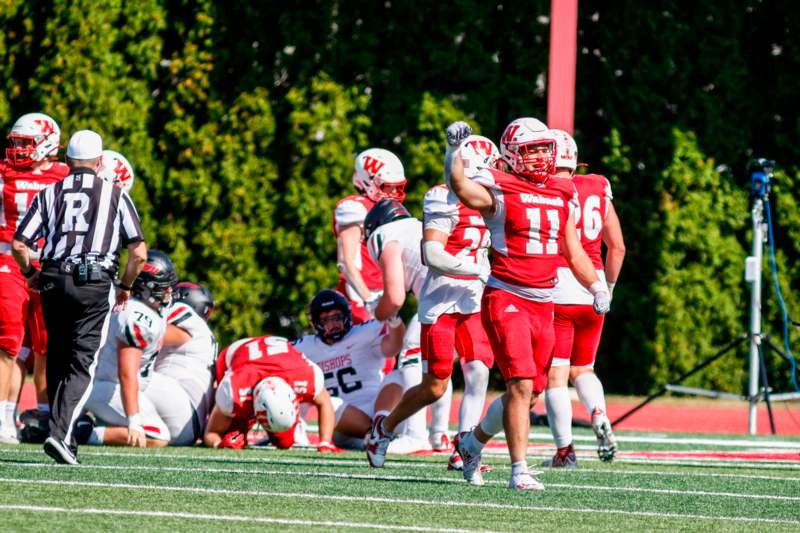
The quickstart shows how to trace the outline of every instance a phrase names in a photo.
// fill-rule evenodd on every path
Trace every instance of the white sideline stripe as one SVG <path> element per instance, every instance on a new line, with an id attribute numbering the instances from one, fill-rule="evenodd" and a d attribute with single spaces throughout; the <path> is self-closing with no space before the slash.
<path id="1" fill-rule="evenodd" d="M 343 479 L 359 479 L 381 481 L 409 481 L 465 484 L 463 480 L 454 478 L 383 475 L 361 474 L 345 474 L 333 472 L 319 472 L 288 470 L 260 470 L 200 468 L 194 467 L 191 472 L 231 474 L 265 475 L 284 475 L 304 477 L 324 477 Z M 661 489 L 637 487 L 625 487 L 597 485 L 554 483 L 547 483 L 547 486 L 555 488 L 662 494 L 732 498 L 751 500 L 782 501 L 800 501 L 800 496 L 782 496 L 758 494 L 669 489 Z M 80 469 L 116 470 L 121 471 L 187 472 L 187 467 L 180 467 L 104 465 L 79 465 Z M 29 463 L 22 463 L 16 466 L 31 468 L 55 468 L 52 464 Z M 485 484 L 506 486 L 506 482 L 495 480 L 487 480 Z M 0 479 L 0 481 L 13 481 L 13 479 Z"/>
<path id="2" fill-rule="evenodd" d="M 81 456 L 169 459 L 178 459 L 202 461 L 207 459 L 214 461 L 264 465 L 275 464 L 303 464 L 327 466 L 366 466 L 366 460 L 361 461 L 353 459 L 327 460 L 306 457 L 284 458 L 267 457 L 261 458 L 226 455 L 199 455 L 162 453 L 148 450 L 148 453 L 97 451 L 81 451 Z M 621 475 L 664 475 L 686 477 L 699 477 L 753 479 L 796 482 L 800 482 L 800 477 L 788 477 L 747 474 L 735 474 L 700 472 L 679 472 L 635 470 L 603 469 L 588 467 L 582 462 L 578 472 L 586 472 Z M 711 464 L 702 460 L 675 460 L 625 457 L 615 460 L 616 465 L 629 464 L 652 464 L 684 466 L 701 466 L 706 467 L 725 466 L 760 469 L 800 469 L 800 464 L 779 462 L 775 464 L 751 463 L 741 461 L 715 462 Z M 417 461 L 389 461 L 384 468 L 385 470 L 413 468 L 420 469 L 444 469 L 445 462 Z M 497 453 L 486 450 L 483 455 L 493 457 L 506 456 L 507 452 Z M 28 453 L 31 451 L 15 448 L 4 448 L 3 452 Z M 528 453 L 529 457 L 549 458 L 550 454 Z M 511 466 L 507 464 L 493 465 L 495 469 L 507 469 Z"/>
<path id="3" fill-rule="evenodd" d="M 0 504 L 0 509 L 9 510 L 60 513 L 88 514 L 155 517 L 164 518 L 180 518 L 215 521 L 294 525 L 326 527 L 343 527 L 365 529 L 394 530 L 445 533 L 457 533 L 463 531 L 480 531 L 472 530 L 441 528 L 433 528 L 413 526 L 348 522 L 340 521 L 318 521 L 235 515 L 218 515 L 177 512 L 145 511 L 112 509 L 84 508 L 67 509 L 69 508 L 26 505 L 14 505 Z"/>
<path id="4" fill-rule="evenodd" d="M 672 513 L 661 513 L 642 511 L 631 511 L 607 509 L 569 508 L 458 501 L 438 501 L 360 496 L 343 496 L 301 493 L 201 488 L 92 482 L 0 478 L 0 481 L 47 485 L 78 486 L 121 489 L 148 490 L 160 490 L 180 492 L 250 496 L 299 498 L 325 500 L 346 501 L 435 506 L 482 508 L 517 510 L 617 514 L 636 516 L 645 516 L 682 519 L 699 519 L 798 525 L 800 521 L 734 516 L 714 516 Z M 312 525 L 341 525 L 353 527 L 374 527 L 382 529 L 402 529 L 416 531 L 465 531 L 461 529 L 420 528 L 409 526 L 354 525 L 340 522 L 323 522 L 295 521 L 266 518 L 273 523 L 305 524 Z M 164 513 L 156 512 L 151 516 L 175 516 L 185 514 L 190 517 L 205 517 L 211 515 L 197 515 L 182 513 Z M 5 508 L 28 508 L 29 506 L 0 505 L 0 509 Z M 220 519 L 248 519 L 248 517 L 220 517 Z M 137 513 L 137 511 L 125 511 L 122 513 Z M 44 507 L 40 509 L 51 509 Z"/>

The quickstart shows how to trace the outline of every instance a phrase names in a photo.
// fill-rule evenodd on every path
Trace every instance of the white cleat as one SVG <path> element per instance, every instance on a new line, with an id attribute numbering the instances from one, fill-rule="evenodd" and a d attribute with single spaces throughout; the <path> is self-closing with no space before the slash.
<path id="1" fill-rule="evenodd" d="M 618 445 L 612 430 L 610 421 L 603 410 L 596 408 L 592 414 L 592 427 L 596 437 L 598 446 L 597 452 L 601 461 L 608 462 L 612 462 L 618 449 Z"/>
<path id="2" fill-rule="evenodd" d="M 19 444 L 20 442 L 19 438 L 18 431 L 15 427 L 11 428 L 9 427 L 2 427 L 0 430 L 0 443 L 5 444 Z"/>
<path id="3" fill-rule="evenodd" d="M 366 439 L 365 444 L 368 460 L 371 467 L 376 468 L 383 468 L 385 461 L 385 457 L 391 441 L 391 437 L 384 432 L 382 424 L 386 416 L 377 416 L 374 420 Z"/>
<path id="4" fill-rule="evenodd" d="M 481 461 L 481 453 L 473 454 L 469 452 L 464 444 L 464 438 L 468 436 L 471 432 L 461 432 L 456 436 L 454 441 L 456 449 L 462 461 L 462 471 L 464 479 L 472 485 L 477 486 L 481 486 L 485 484 L 482 474 Z"/>
<path id="5" fill-rule="evenodd" d="M 443 453 L 446 452 L 450 452 L 454 450 L 453 445 L 449 437 L 446 432 L 436 432 L 431 435 L 431 444 L 433 452 Z"/>
<path id="6" fill-rule="evenodd" d="M 516 491 L 529 490 L 544 490 L 545 486 L 528 472 L 515 475 L 512 475 L 509 481 L 509 488 Z"/>

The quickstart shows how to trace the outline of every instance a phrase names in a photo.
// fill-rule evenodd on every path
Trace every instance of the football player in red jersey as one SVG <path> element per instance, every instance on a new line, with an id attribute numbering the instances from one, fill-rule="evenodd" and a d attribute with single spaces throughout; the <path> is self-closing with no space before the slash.
<path id="1" fill-rule="evenodd" d="M 247 432 L 257 420 L 268 433 L 270 442 L 278 448 L 287 449 L 294 445 L 296 428 L 299 418 L 298 403 L 308 403 L 317 407 L 319 418 L 319 435 L 318 452 L 335 452 L 340 450 L 331 444 L 334 425 L 335 411 L 325 384 L 322 370 L 295 349 L 285 338 L 267 335 L 261 337 L 241 339 L 228 347 L 220 354 L 216 366 L 217 389 L 215 395 L 216 403 L 209 418 L 203 438 L 206 447 L 243 449 L 247 443 Z"/>
<path id="2" fill-rule="evenodd" d="M 47 339 L 39 295 L 27 287 L 26 281 L 11 253 L 11 243 L 18 221 L 22 219 L 36 193 L 48 186 L 61 180 L 68 175 L 69 169 L 65 164 L 54 161 L 59 148 L 60 130 L 53 118 L 41 113 L 30 113 L 22 116 L 15 122 L 9 134 L 4 160 L 0 162 L 0 194 L 2 198 L 0 205 L 0 442 L 11 443 L 18 442 L 15 414 L 24 371 L 21 361 L 16 361 L 27 333 L 33 355 L 38 359 L 45 355 Z M 42 382 L 43 372 L 36 384 L 40 409 L 47 409 L 46 385 Z M 41 370 L 44 366 L 40 362 L 34 366 Z"/>
<path id="3" fill-rule="evenodd" d="M 521 118 L 509 123 L 501 140 L 501 154 L 509 169 L 508 173 L 493 169 L 482 169 L 470 180 L 464 174 L 464 164 L 457 150 L 447 155 L 446 164 L 451 166 L 451 189 L 466 206 L 482 213 L 491 235 L 493 255 L 491 272 L 482 301 L 482 320 L 489 337 L 498 366 L 507 384 L 507 392 L 491 405 L 484 420 L 471 432 L 459 434 L 457 447 L 464 464 L 464 477 L 472 484 L 483 484 L 480 468 L 480 456 L 484 443 L 504 427 L 512 464 L 509 487 L 514 490 L 541 490 L 544 486 L 528 472 L 526 457 L 529 427 L 529 413 L 533 403 L 546 386 L 553 345 L 553 312 L 552 289 L 556 284 L 559 253 L 563 255 L 581 283 L 594 294 L 594 308 L 600 315 L 610 309 L 610 297 L 606 284 L 599 279 L 577 236 L 572 211 L 577 202 L 575 188 L 570 180 L 552 175 L 555 169 L 556 144 L 544 124 L 534 118 Z M 457 146 L 470 134 L 467 123 L 456 123 L 447 128 L 448 145 Z"/>
<path id="4" fill-rule="evenodd" d="M 598 455 L 602 461 L 612 461 L 618 447 L 606 411 L 603 388 L 593 369 L 603 327 L 604 317 L 593 312 L 591 295 L 576 279 L 565 260 L 560 258 L 558 273 L 559 280 L 554 290 L 555 313 L 554 318 L 555 343 L 554 355 L 545 396 L 549 422 L 557 449 L 555 456 L 545 462 L 545 466 L 558 467 L 575 467 L 577 463 L 572 441 L 572 406 L 568 390 L 568 380 L 573 381 L 579 397 L 589 413 L 598 443 Z M 607 281 L 611 293 L 618 278 L 625 255 L 625 246 L 620 223 L 613 205 L 610 183 L 604 176 L 595 174 L 573 175 L 577 166 L 578 151 L 574 139 L 565 131 L 551 130 L 556 140 L 556 175 L 571 178 L 578 192 L 580 206 L 576 213 L 576 225 L 581 243 L 601 280 Z M 605 266 L 601 252 L 601 243 L 605 243 L 607 248 Z"/>
<path id="5" fill-rule="evenodd" d="M 353 322 L 357 324 L 368 320 L 372 317 L 364 304 L 374 305 L 383 288 L 381 273 L 379 268 L 369 255 L 363 236 L 363 225 L 366 215 L 376 202 L 385 198 L 404 200 L 406 180 L 403 166 L 397 156 L 387 150 L 378 148 L 371 148 L 360 153 L 355 160 L 353 182 L 358 194 L 350 195 L 337 202 L 333 218 L 333 227 L 337 242 L 337 252 L 340 280 L 337 290 L 349 299 L 353 312 Z"/>

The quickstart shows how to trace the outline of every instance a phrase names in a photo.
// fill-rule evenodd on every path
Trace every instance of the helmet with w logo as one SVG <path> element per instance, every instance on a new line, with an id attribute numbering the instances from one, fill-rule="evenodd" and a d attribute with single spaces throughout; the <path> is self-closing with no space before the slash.
<path id="1" fill-rule="evenodd" d="M 134 173 L 131 165 L 127 159 L 120 153 L 112 150 L 104 150 L 102 153 L 102 165 L 98 173 L 100 177 L 122 188 L 127 193 L 129 194 L 134 182 Z"/>
<path id="2" fill-rule="evenodd" d="M 372 200 L 377 201 L 384 198 L 396 199 L 402 202 L 405 198 L 405 190 L 406 180 L 403 166 L 398 157 L 388 150 L 377 148 L 371 148 L 360 153 L 355 160 L 355 169 L 353 177 L 353 182 L 357 190 Z"/>
<path id="3" fill-rule="evenodd" d="M 171 301 L 171 288 L 179 281 L 172 262 L 166 254 L 157 250 L 148 250 L 147 259 L 142 271 L 133 283 L 132 292 L 135 297 L 149 304 L 159 306 L 168 305 Z"/>
<path id="4" fill-rule="evenodd" d="M 525 117 L 512 121 L 507 127 L 502 135 L 500 150 L 501 154 L 513 173 L 537 183 L 544 183 L 555 170 L 556 150 L 556 140 L 545 124 L 535 118 Z"/>
<path id="5" fill-rule="evenodd" d="M 478 135 L 470 135 L 460 144 L 460 155 L 464 163 L 464 173 L 469 178 L 473 177 L 480 168 L 496 168 L 498 162 L 501 158 L 501 154 L 494 142 L 486 137 Z"/>
<path id="6" fill-rule="evenodd" d="M 48 157 L 57 155 L 60 142 L 60 128 L 54 119 L 42 113 L 30 113 L 22 116 L 14 123 L 8 136 L 9 145 L 6 149 L 6 160 L 14 167 L 23 168 L 31 166 L 37 162 L 43 161 Z"/>

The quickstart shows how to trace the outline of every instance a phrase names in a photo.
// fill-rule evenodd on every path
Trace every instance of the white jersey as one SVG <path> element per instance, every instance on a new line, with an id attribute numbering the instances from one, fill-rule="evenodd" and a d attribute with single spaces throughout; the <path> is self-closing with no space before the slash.
<path id="1" fill-rule="evenodd" d="M 445 248 L 446 252 L 463 260 L 470 260 L 479 265 L 486 276 L 491 268 L 488 258 L 488 248 L 490 244 L 489 232 L 480 213 L 463 205 L 456 196 L 443 185 L 432 187 L 426 194 L 423 202 L 424 222 L 424 229 L 435 229 L 449 236 Z M 419 301 L 419 319 L 424 324 L 434 324 L 440 315 L 453 313 L 470 314 L 480 312 L 483 284 L 478 277 L 443 274 L 429 268 L 427 275 L 422 286 Z"/>
<path id="2" fill-rule="evenodd" d="M 213 334 L 204 319 L 197 314 L 191 307 L 182 302 L 174 302 L 166 314 L 166 321 L 168 325 L 173 325 L 182 329 L 191 335 L 191 339 L 182 345 L 175 347 L 165 347 L 158 356 L 155 365 L 155 370 L 160 373 L 175 378 L 190 395 L 193 401 L 199 402 L 210 389 L 213 382 L 214 364 L 217 356 L 218 346 Z"/>
<path id="3" fill-rule="evenodd" d="M 162 347 L 166 324 L 165 318 L 158 312 L 136 298 L 131 298 L 123 311 L 112 314 L 106 341 L 101 350 L 95 379 L 115 382 L 119 382 L 118 356 L 118 343 L 127 346 L 138 348 L 142 350 L 140 369 L 139 389 L 144 389 L 146 379 L 153 368 L 157 354 Z"/>
<path id="4" fill-rule="evenodd" d="M 386 323 L 374 320 L 352 326 L 349 332 L 340 340 L 331 345 L 326 344 L 316 335 L 307 335 L 294 342 L 294 348 L 319 366 L 324 373 L 325 385 L 331 395 L 341 398 L 348 404 L 374 403 L 383 381 L 383 369 L 386 363 L 386 358 L 381 348 L 381 342 L 389 331 Z"/>
<path id="5" fill-rule="evenodd" d="M 386 245 L 392 242 L 398 242 L 402 248 L 402 258 L 405 282 L 405 290 L 419 296 L 422 283 L 428 271 L 427 267 L 422 264 L 421 257 L 422 223 L 415 218 L 404 218 L 379 227 L 371 234 L 368 245 L 370 255 L 375 262 L 380 264 L 380 257 Z"/>

